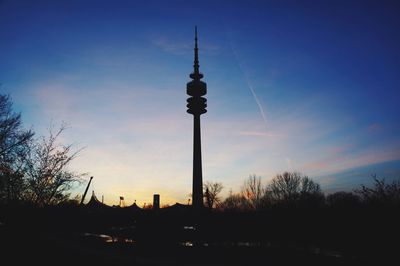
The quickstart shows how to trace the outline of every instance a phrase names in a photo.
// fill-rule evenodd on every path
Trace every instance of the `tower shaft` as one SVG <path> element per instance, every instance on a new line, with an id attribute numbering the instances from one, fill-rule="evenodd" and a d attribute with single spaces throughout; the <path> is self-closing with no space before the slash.
<path id="1" fill-rule="evenodd" d="M 194 135 L 193 142 L 193 178 L 192 199 L 192 203 L 195 208 L 199 208 L 203 207 L 203 199 L 202 166 L 201 143 L 200 115 L 194 115 L 194 130 L 193 137 Z"/>

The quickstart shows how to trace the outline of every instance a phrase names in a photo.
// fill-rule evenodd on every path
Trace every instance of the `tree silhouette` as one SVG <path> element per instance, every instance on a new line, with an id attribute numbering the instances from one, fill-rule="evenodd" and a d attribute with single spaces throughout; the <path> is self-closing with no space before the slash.
<path id="1" fill-rule="evenodd" d="M 0 94 L 0 200 L 5 200 L 9 202 L 15 201 L 21 199 L 22 195 L 26 188 L 26 184 L 24 181 L 24 172 L 26 164 L 26 159 L 29 152 L 30 146 L 34 133 L 30 130 L 24 130 L 22 127 L 21 114 L 13 112 L 12 107 L 12 102 L 9 96 Z"/>
<path id="2" fill-rule="evenodd" d="M 313 181 L 308 176 L 304 176 L 297 172 L 284 172 L 284 173 L 276 175 L 271 181 L 267 188 L 268 193 L 270 193 L 270 197 L 276 202 L 287 203 L 293 203 L 300 200 L 307 201 L 311 201 L 315 199 L 323 197 L 320 187 L 320 185 Z"/>
<path id="3" fill-rule="evenodd" d="M 228 196 L 225 200 L 221 202 L 219 208 L 224 211 L 247 211 L 252 209 L 253 207 L 249 202 L 242 194 L 243 193 L 234 193 L 230 191 Z"/>
<path id="4" fill-rule="evenodd" d="M 55 134 L 50 128 L 48 138 L 43 137 L 35 143 L 32 148 L 29 156 L 27 165 L 26 176 L 29 187 L 27 193 L 27 199 L 40 206 L 60 203 L 68 199 L 69 195 L 66 191 L 70 190 L 73 184 L 80 181 L 80 177 L 85 174 L 78 174 L 68 170 L 68 166 L 81 150 L 73 151 L 73 145 L 62 145 L 58 143 L 58 139 L 65 129 L 63 124 Z"/>
<path id="5" fill-rule="evenodd" d="M 0 94 L 0 158 L 3 159 L 17 148 L 32 139 L 34 133 L 30 130 L 26 130 L 22 129 L 21 114 L 13 112 L 12 107 L 12 102 L 9 96 Z"/>
<path id="6" fill-rule="evenodd" d="M 376 175 L 372 175 L 374 182 L 373 187 L 368 187 L 362 184 L 360 188 L 353 191 L 361 198 L 363 202 L 367 203 L 376 204 L 396 204 L 396 205 L 400 204 L 400 180 L 396 180 L 391 183 L 387 184 L 384 178 L 380 179 Z"/>
<path id="7" fill-rule="evenodd" d="M 261 177 L 257 177 L 256 175 L 250 175 L 245 181 L 241 189 L 242 196 L 249 202 L 249 206 L 254 209 L 258 209 L 262 205 L 262 201 L 266 191 L 261 182 Z"/>
<path id="8" fill-rule="evenodd" d="M 223 187 L 222 183 L 206 181 L 203 185 L 205 201 L 206 201 L 206 206 L 211 209 L 217 207 L 221 200 L 219 196 L 223 188 Z"/>

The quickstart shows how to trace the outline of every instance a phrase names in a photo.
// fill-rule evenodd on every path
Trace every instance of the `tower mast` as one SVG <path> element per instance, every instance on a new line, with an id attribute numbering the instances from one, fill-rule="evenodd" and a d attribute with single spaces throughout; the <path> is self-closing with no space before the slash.
<path id="1" fill-rule="evenodd" d="M 192 114 L 194 118 L 193 147 L 193 175 L 192 198 L 192 205 L 196 208 L 201 208 L 204 206 L 203 201 L 202 166 L 201 143 L 200 115 L 206 113 L 207 101 L 203 96 L 207 94 L 207 84 L 200 80 L 204 77 L 199 71 L 198 47 L 197 28 L 195 26 L 195 37 L 194 60 L 194 71 L 190 75 L 191 80 L 187 85 L 187 94 L 190 96 L 187 100 L 188 113 Z"/>
<path id="2" fill-rule="evenodd" d="M 88 190 L 93 178 L 93 176 L 91 176 L 86 188 L 83 195 L 81 200 L 80 205 L 82 205 L 86 196 Z"/>

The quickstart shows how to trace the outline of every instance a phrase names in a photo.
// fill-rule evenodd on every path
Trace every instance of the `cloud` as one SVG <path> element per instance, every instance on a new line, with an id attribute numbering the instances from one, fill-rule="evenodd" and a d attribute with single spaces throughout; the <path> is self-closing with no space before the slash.
<path id="1" fill-rule="evenodd" d="M 249 89 L 255 101 L 260 112 L 260 114 L 266 126 L 268 126 L 267 118 L 266 113 L 262 104 L 254 89 L 254 88 L 247 74 L 247 72 L 241 60 L 240 60 L 236 50 L 235 49 L 233 45 L 232 41 L 230 41 L 230 45 L 232 52 L 241 71 L 242 72 L 246 82 L 247 86 Z"/>
<path id="2" fill-rule="evenodd" d="M 372 185 L 373 181 L 372 176 L 376 174 L 379 178 L 385 178 L 386 182 L 391 182 L 393 180 L 397 180 L 400 175 L 400 160 L 395 160 L 393 161 L 387 161 L 380 163 L 370 164 L 358 167 L 351 168 L 341 171 L 339 171 L 334 174 L 317 177 L 318 182 L 320 182 L 324 190 L 328 193 L 332 193 L 337 191 L 346 190 L 351 191 L 357 188 L 362 184 L 368 186 Z"/>
<path id="3" fill-rule="evenodd" d="M 242 131 L 238 132 L 239 135 L 250 136 L 268 137 L 278 137 L 283 135 L 268 133 L 270 132 L 254 131 Z"/>
<path id="4" fill-rule="evenodd" d="M 175 55 L 182 55 L 193 54 L 194 44 L 194 40 L 190 41 L 186 38 L 180 38 L 176 37 L 174 38 L 163 36 L 158 34 L 158 35 L 153 34 L 149 37 L 150 41 L 154 46 L 159 48 L 165 52 Z M 199 42 L 199 49 L 202 55 L 215 55 L 219 54 L 220 48 L 218 45 L 209 42 L 200 38 L 198 42 Z"/>
<path id="5" fill-rule="evenodd" d="M 367 129 L 367 131 L 373 134 L 378 133 L 382 131 L 382 127 L 381 125 L 377 123 L 372 123 L 374 124 L 370 124 Z"/>
<path id="6" fill-rule="evenodd" d="M 384 147 L 379 147 L 373 146 L 366 148 L 361 148 L 353 149 L 349 148 L 343 149 L 337 149 L 335 153 L 327 153 L 321 154 L 321 158 L 318 160 L 308 162 L 301 167 L 305 171 L 319 176 L 328 174 L 333 175 L 336 173 L 359 167 L 364 167 L 370 165 L 392 161 L 400 159 L 400 143 L 394 144 Z"/>
<path id="7" fill-rule="evenodd" d="M 192 48 L 194 45 L 186 41 L 184 42 L 180 41 L 173 41 L 165 37 L 161 36 L 152 39 L 152 44 L 166 52 L 169 53 L 177 55 L 187 54 Z"/>

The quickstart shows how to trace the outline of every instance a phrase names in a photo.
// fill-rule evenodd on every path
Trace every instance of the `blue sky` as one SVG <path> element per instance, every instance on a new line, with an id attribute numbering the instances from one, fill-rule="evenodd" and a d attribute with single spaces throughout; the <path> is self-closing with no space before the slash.
<path id="1" fill-rule="evenodd" d="M 400 177 L 400 141 L 399 137 L 400 55 L 400 5 L 393 1 L 6 1 L 0 3 L 0 91 L 12 95 L 16 111 L 22 112 L 25 126 L 34 128 L 38 135 L 44 134 L 51 123 L 60 124 L 63 120 L 70 126 L 62 140 L 85 148 L 71 168 L 95 176 L 93 188 L 99 196 L 104 194 L 107 203 L 118 203 L 118 196 L 123 195 L 128 202 L 150 202 L 153 193 L 160 193 L 163 203 L 186 202 L 191 189 L 192 137 L 192 117 L 186 113 L 186 83 L 193 64 L 193 29 L 196 24 L 199 29 L 200 66 L 208 86 L 208 112 L 202 116 L 203 166 L 204 180 L 223 182 L 226 194 L 230 190 L 239 191 L 244 179 L 250 174 L 260 175 L 266 183 L 276 174 L 286 170 L 302 172 L 317 180 L 326 191 L 349 190 L 361 184 L 368 184 L 373 173 L 389 179 Z M 85 187 L 79 187 L 75 193 L 81 193 Z"/>

